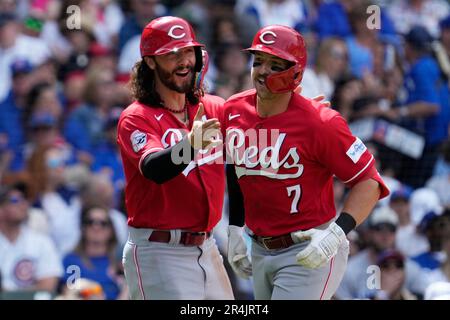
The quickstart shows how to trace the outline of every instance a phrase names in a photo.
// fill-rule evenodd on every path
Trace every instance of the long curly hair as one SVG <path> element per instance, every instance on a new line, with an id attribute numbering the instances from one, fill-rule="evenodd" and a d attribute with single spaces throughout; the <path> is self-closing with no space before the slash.
<path id="1" fill-rule="evenodd" d="M 133 68 L 130 81 L 130 85 L 133 97 L 133 98 L 141 103 L 151 107 L 156 107 L 163 106 L 163 102 L 155 87 L 155 72 L 149 68 L 146 62 L 142 59 L 135 64 Z M 199 88 L 193 86 L 191 90 L 186 93 L 186 98 L 191 105 L 195 105 L 199 103 L 200 99 L 204 94 L 204 90 L 203 87 Z"/>

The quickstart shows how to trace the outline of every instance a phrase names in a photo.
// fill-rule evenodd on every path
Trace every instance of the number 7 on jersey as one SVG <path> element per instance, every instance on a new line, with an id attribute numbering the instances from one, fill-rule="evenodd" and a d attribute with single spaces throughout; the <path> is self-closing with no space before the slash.
<path id="1" fill-rule="evenodd" d="M 287 191 L 289 199 L 292 195 L 293 196 L 290 213 L 293 214 L 298 213 L 298 204 L 301 197 L 301 188 L 299 184 L 296 185 L 287 187 Z"/>

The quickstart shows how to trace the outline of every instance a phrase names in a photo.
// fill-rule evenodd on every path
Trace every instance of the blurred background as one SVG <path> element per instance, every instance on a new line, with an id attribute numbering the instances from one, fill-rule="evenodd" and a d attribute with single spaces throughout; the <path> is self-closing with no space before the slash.
<path id="1" fill-rule="evenodd" d="M 379 170 L 391 190 L 390 198 L 382 200 L 365 223 L 349 234 L 351 253 L 347 272 L 335 299 L 450 299 L 450 146 L 449 133 L 450 111 L 449 85 L 450 73 L 450 3 L 445 0 L 221 0 L 123 0 L 88 0 L 68 1 L 46 0 L 0 0 L 0 299 L 127 299 L 121 263 L 121 251 L 127 237 L 126 212 L 123 201 L 124 176 L 116 142 L 116 126 L 120 113 L 131 101 L 128 82 L 133 65 L 140 59 L 139 42 L 143 27 L 156 16 L 173 15 L 185 18 L 194 26 L 199 41 L 205 44 L 211 59 L 206 81 L 207 91 L 225 98 L 252 87 L 250 79 L 251 57 L 240 50 L 249 46 L 258 28 L 271 24 L 285 24 L 299 31 L 306 39 L 308 50 L 308 64 L 302 83 L 303 95 L 311 98 L 322 93 L 350 124 L 351 130 L 363 140 L 376 157 Z M 238 280 L 227 265 L 237 299 L 253 299 L 251 281 Z M 226 202 L 224 218 L 215 231 L 220 250 L 226 256 Z M 341 208 L 347 192 L 339 181 L 335 181 L 335 200 L 337 211 Z"/>

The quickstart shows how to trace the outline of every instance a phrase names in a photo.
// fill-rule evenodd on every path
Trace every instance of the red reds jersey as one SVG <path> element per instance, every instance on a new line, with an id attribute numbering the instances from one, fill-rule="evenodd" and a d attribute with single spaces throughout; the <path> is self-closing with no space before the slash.
<path id="1" fill-rule="evenodd" d="M 225 144 L 229 161 L 233 161 L 241 190 L 244 196 L 246 224 L 257 236 L 276 236 L 298 230 L 303 230 L 316 227 L 334 218 L 336 214 L 333 192 L 333 174 L 350 187 L 363 180 L 373 178 L 381 184 L 381 198 L 386 196 L 389 192 L 375 168 L 375 160 L 361 141 L 352 135 L 345 120 L 335 111 L 298 95 L 293 94 L 286 112 L 265 118 L 258 116 L 256 109 L 256 90 L 250 90 L 231 97 L 225 104 L 222 122 L 227 134 Z"/>
<path id="2" fill-rule="evenodd" d="M 141 163 L 148 154 L 162 150 L 179 142 L 190 129 L 181 122 L 170 112 L 162 108 L 154 108 L 135 102 L 122 112 L 118 125 L 118 142 L 124 167 L 126 182 L 125 191 L 129 225 L 138 228 L 149 228 L 165 230 L 172 229 L 180 229 L 194 231 L 210 231 L 221 219 L 225 179 L 222 147 L 212 149 L 207 152 L 200 150 L 197 154 L 195 160 L 190 162 L 183 172 L 174 178 L 162 184 L 158 184 L 144 177 L 140 169 Z M 205 110 L 203 119 L 218 118 L 224 103 L 223 99 L 207 95 L 202 100 Z M 189 118 L 191 123 L 198 109 L 198 105 L 188 107 Z"/>

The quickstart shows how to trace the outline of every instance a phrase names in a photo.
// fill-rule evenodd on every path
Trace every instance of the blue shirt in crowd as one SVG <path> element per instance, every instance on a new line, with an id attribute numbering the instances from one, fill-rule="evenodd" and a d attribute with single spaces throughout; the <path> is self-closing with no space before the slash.
<path id="1" fill-rule="evenodd" d="M 71 253 L 66 256 L 63 261 L 64 266 L 64 270 L 68 270 L 67 268 L 72 265 L 80 267 L 80 277 L 88 279 L 98 282 L 102 287 L 107 299 L 112 300 L 116 299 L 120 292 L 119 286 L 117 284 L 111 277 L 108 273 L 110 269 L 110 261 L 107 256 L 95 257 L 89 258 L 90 263 L 91 261 L 92 266 L 87 266 L 81 257 L 76 253 Z M 65 283 L 72 274 L 66 272 L 61 280 Z"/>

